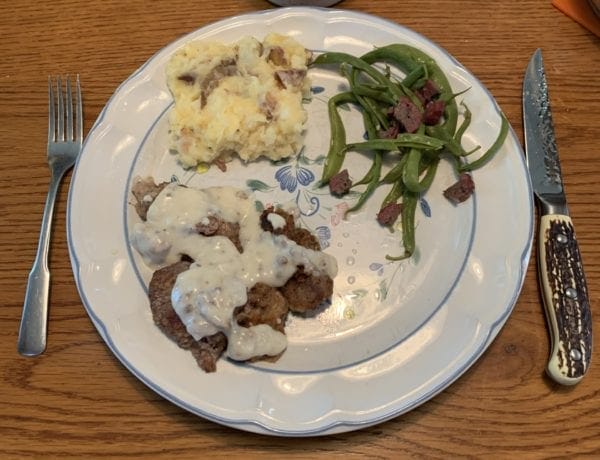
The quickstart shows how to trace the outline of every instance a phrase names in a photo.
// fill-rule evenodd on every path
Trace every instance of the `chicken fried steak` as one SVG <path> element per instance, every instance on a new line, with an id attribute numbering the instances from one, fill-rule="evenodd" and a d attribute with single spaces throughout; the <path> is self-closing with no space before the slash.
<path id="1" fill-rule="evenodd" d="M 246 288 L 246 302 L 230 310 L 227 317 L 240 328 L 250 334 L 264 333 L 264 324 L 270 327 L 266 329 L 284 338 L 286 318 L 290 311 L 302 314 L 312 311 L 333 294 L 333 279 L 308 259 L 294 256 L 294 250 L 275 257 L 277 262 L 272 269 L 276 271 L 285 270 L 285 276 L 274 287 L 259 281 Z M 203 334 L 187 329 L 186 324 L 191 325 L 185 315 L 199 307 L 198 300 L 192 301 L 183 307 L 174 305 L 172 295 L 182 273 L 209 263 L 204 253 L 185 254 L 189 251 L 169 246 L 172 255 L 170 261 L 180 259 L 155 271 L 149 285 L 149 300 L 154 322 L 162 332 L 182 348 L 191 351 L 199 366 L 206 372 L 215 372 L 217 359 L 226 351 L 234 359 L 253 361 L 260 360 L 276 361 L 285 348 L 285 344 L 275 351 L 260 351 L 256 348 L 252 354 L 236 355 L 227 347 L 240 345 L 228 335 L 227 330 L 217 327 L 222 331 L 196 339 Z M 256 231 L 260 233 L 269 232 L 276 236 L 276 246 L 294 248 L 303 247 L 302 251 L 321 251 L 318 239 L 307 230 L 297 227 L 293 215 L 281 209 L 268 208 L 261 215 L 256 214 Z M 246 246 L 246 254 L 240 240 L 240 223 L 227 221 L 217 212 L 208 211 L 186 224 L 187 234 L 194 233 L 203 237 L 224 236 L 232 242 L 241 257 L 249 256 L 262 265 L 263 256 L 254 259 L 253 246 Z M 132 190 L 135 200 L 133 204 L 137 213 L 144 222 L 156 219 L 156 210 L 149 214 L 150 207 L 164 189 L 171 187 L 163 193 L 172 194 L 182 186 L 167 183 L 155 184 L 152 178 L 136 180 Z M 195 280 L 203 285 L 212 275 L 210 271 Z M 212 265 L 213 269 L 221 272 L 223 265 Z M 238 197 L 244 201 L 250 198 L 243 194 Z M 200 302 L 212 302 L 200 297 Z M 307 270 L 305 263 L 311 265 Z"/>
<path id="2" fill-rule="evenodd" d="M 190 262 L 182 261 L 155 271 L 150 282 L 148 295 L 154 322 L 162 332 L 184 349 L 191 351 L 199 366 L 206 372 L 214 372 L 216 368 L 216 362 L 227 347 L 227 338 L 223 332 L 219 332 L 196 341 L 187 331 L 185 326 L 173 308 L 171 300 L 171 293 L 178 275 L 189 268 Z"/>

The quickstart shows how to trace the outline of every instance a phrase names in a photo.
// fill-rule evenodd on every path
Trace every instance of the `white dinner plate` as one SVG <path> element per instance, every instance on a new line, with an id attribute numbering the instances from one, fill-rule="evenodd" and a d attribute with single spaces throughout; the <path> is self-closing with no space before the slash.
<path id="1" fill-rule="evenodd" d="M 471 88 L 461 97 L 474 114 L 463 142 L 468 149 L 479 144 L 485 152 L 499 133 L 501 118 L 495 101 L 478 80 L 441 48 L 413 31 L 376 17 L 348 11 L 310 8 L 286 8 L 243 15 L 217 22 L 183 37 L 158 52 L 119 87 L 98 118 L 86 140 L 71 183 L 68 211 L 69 247 L 76 280 L 86 310 L 109 348 L 134 375 L 162 396 L 199 416 L 239 429 L 277 435 L 300 436 L 336 433 L 372 425 L 399 415 L 430 399 L 460 377 L 484 352 L 508 318 L 520 292 L 529 258 L 532 239 L 533 201 L 521 147 L 511 129 L 502 150 L 485 167 L 473 173 L 477 192 L 466 202 L 455 207 L 442 196 L 442 191 L 457 180 L 448 164 L 441 166 L 432 187 L 420 200 L 416 218 L 418 250 L 409 261 L 389 262 L 384 256 L 401 254 L 401 233 L 384 230 L 373 219 L 387 190 L 382 186 L 364 208 L 344 219 L 344 211 L 357 199 L 354 194 L 338 200 L 317 185 L 329 140 L 327 99 L 340 90 L 343 80 L 331 69 L 311 68 L 312 99 L 305 104 L 309 114 L 305 147 L 298 157 L 286 162 L 229 163 L 226 173 L 213 166 L 208 171 L 182 170 L 167 147 L 167 117 L 173 101 L 166 84 L 165 66 L 174 51 L 191 40 L 235 41 L 248 34 L 260 38 L 272 31 L 289 34 L 311 50 L 335 50 L 360 55 L 377 46 L 401 42 L 420 48 L 434 58 L 447 75 L 455 93 Z M 207 374 L 199 369 L 190 353 L 180 349 L 154 326 L 147 297 L 147 285 L 152 273 L 130 246 L 128 234 L 138 218 L 129 202 L 133 177 L 150 175 L 159 180 L 174 180 L 193 186 L 231 185 L 253 189 L 258 205 L 296 202 L 303 225 L 316 232 L 325 251 L 336 257 L 339 267 L 331 303 L 309 319 L 291 316 L 287 325 L 288 349 L 276 363 L 239 364 L 222 358 L 215 373 Z M 360 114 L 354 110 L 342 111 L 350 140 L 361 140 L 363 131 Z M 352 177 L 360 177 L 370 166 L 369 156 L 350 152 L 346 164 Z"/>

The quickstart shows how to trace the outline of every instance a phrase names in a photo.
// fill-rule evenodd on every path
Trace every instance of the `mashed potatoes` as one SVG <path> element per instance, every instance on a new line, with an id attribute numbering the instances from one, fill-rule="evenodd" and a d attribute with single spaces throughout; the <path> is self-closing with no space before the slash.
<path id="1" fill-rule="evenodd" d="M 306 76 L 309 52 L 292 38 L 272 33 L 265 37 L 262 43 L 251 37 L 246 37 L 231 45 L 214 42 L 192 42 L 179 49 L 173 56 L 167 66 L 167 82 L 176 103 L 170 114 L 170 144 L 184 166 L 191 167 L 201 162 L 226 161 L 235 153 L 245 161 L 254 160 L 262 156 L 275 160 L 291 156 L 297 153 L 303 145 L 303 133 L 307 115 L 302 103 L 303 96 L 308 95 L 310 85 Z"/>

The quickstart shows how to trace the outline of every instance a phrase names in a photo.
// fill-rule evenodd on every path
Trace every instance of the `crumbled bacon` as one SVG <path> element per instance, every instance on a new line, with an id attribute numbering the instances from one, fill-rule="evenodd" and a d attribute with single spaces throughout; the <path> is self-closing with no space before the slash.
<path id="1" fill-rule="evenodd" d="M 393 117 L 400 122 L 405 131 L 409 133 L 413 133 L 417 131 L 422 121 L 422 114 L 418 107 L 406 97 L 402 97 L 393 108 Z"/>
<path id="2" fill-rule="evenodd" d="M 438 124 L 444 113 L 445 107 L 445 102 L 442 100 L 437 100 L 431 101 L 425 106 L 423 117 L 423 123 L 430 126 Z"/>
<path id="3" fill-rule="evenodd" d="M 219 84 L 222 79 L 226 77 L 238 74 L 237 63 L 235 59 L 224 59 L 208 73 L 202 83 L 200 102 L 201 108 L 205 106 L 208 97 Z"/>
<path id="4" fill-rule="evenodd" d="M 436 98 L 439 94 L 439 90 L 436 85 L 432 80 L 428 79 L 422 87 L 418 89 L 415 93 L 424 105 Z"/>
<path id="5" fill-rule="evenodd" d="M 191 85 L 195 83 L 196 78 L 194 75 L 190 74 L 183 74 L 179 76 L 178 75 L 177 79 L 189 85 Z"/>
<path id="6" fill-rule="evenodd" d="M 288 65 L 287 58 L 286 60 L 284 49 L 278 46 L 273 46 L 275 47 L 270 48 L 267 58 L 267 60 L 277 66 L 283 66 Z"/>
<path id="7" fill-rule="evenodd" d="M 332 177 L 329 182 L 329 187 L 330 191 L 333 195 L 340 196 L 344 195 L 349 192 L 352 185 L 352 182 L 349 176 L 348 170 L 345 169 L 340 172 Z"/>
<path id="8" fill-rule="evenodd" d="M 400 126 L 398 122 L 394 119 L 392 119 L 390 124 L 388 128 L 385 130 L 380 130 L 377 135 L 381 138 L 389 139 L 393 139 L 397 137 L 400 131 Z"/>
<path id="9" fill-rule="evenodd" d="M 475 185 L 473 179 L 469 173 L 461 173 L 458 181 L 443 192 L 443 195 L 454 204 L 457 204 L 465 201 L 471 196 L 475 189 Z"/>
<path id="10" fill-rule="evenodd" d="M 213 161 L 213 162 L 222 172 L 226 172 L 227 170 L 227 166 L 225 161 L 220 158 L 218 158 Z"/>
<path id="11" fill-rule="evenodd" d="M 275 71 L 274 75 L 278 85 L 282 88 L 299 87 L 306 75 L 306 70 L 302 69 L 291 69 L 287 70 L 281 70 Z"/>
<path id="12" fill-rule="evenodd" d="M 260 104 L 260 108 L 261 112 L 265 114 L 266 120 L 269 121 L 273 120 L 277 106 L 277 99 L 270 92 L 266 92 L 264 101 Z"/>
<path id="13" fill-rule="evenodd" d="M 377 216 L 377 221 L 382 225 L 388 226 L 393 225 L 402 211 L 402 205 L 397 203 L 390 203 L 381 208 Z"/>

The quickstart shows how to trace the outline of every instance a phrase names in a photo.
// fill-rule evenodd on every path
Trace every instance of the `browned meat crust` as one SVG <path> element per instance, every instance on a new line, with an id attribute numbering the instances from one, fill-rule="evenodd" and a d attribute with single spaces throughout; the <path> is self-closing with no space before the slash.
<path id="1" fill-rule="evenodd" d="M 216 371 L 216 363 L 227 347 L 227 336 L 222 332 L 218 332 L 212 335 L 204 337 L 199 341 L 194 343 L 191 349 L 192 354 L 196 360 L 200 368 L 207 372 L 212 372 Z"/>
<path id="2" fill-rule="evenodd" d="M 277 289 L 262 283 L 258 283 L 249 290 L 247 303 L 234 309 L 234 316 L 238 324 L 244 327 L 249 327 L 261 324 L 267 324 L 280 332 L 284 333 L 285 322 L 288 312 L 288 306 L 285 298 Z"/>
<path id="3" fill-rule="evenodd" d="M 239 234 L 239 230 L 240 228 L 238 223 L 231 223 L 223 220 L 215 216 L 209 216 L 206 222 L 201 222 L 196 225 L 196 230 L 201 234 L 205 236 L 214 236 L 218 235 L 227 237 L 236 247 L 241 254 L 244 251 L 240 241 Z"/>
<path id="4" fill-rule="evenodd" d="M 260 217 L 260 223 L 262 229 L 277 235 L 283 234 L 289 239 L 306 248 L 317 251 L 321 249 L 319 241 L 311 232 L 306 229 L 296 227 L 293 215 L 286 212 L 281 209 L 274 209 L 272 206 L 263 211 Z M 283 228 L 274 229 L 271 223 L 268 219 L 268 215 L 272 213 L 277 214 L 285 219 L 286 223 Z"/>
<path id="5" fill-rule="evenodd" d="M 190 350 L 201 368 L 207 372 L 214 372 L 216 368 L 216 362 L 227 347 L 227 337 L 221 332 L 205 337 L 197 342 L 188 332 L 172 306 L 171 299 L 171 292 L 178 275 L 189 268 L 190 262 L 182 261 L 155 271 L 149 285 L 149 299 L 154 322 L 164 334 L 177 343 L 181 348 Z"/>
<path id="6" fill-rule="evenodd" d="M 178 275 L 189 268 L 190 263 L 183 261 L 176 263 L 155 271 L 150 282 L 148 295 L 150 302 L 150 306 L 155 324 L 168 336 L 184 349 L 189 349 L 194 341 L 192 336 L 188 334 L 186 328 L 173 308 L 171 301 L 171 292 Z"/>
<path id="7" fill-rule="evenodd" d="M 146 219 L 148 210 L 154 200 L 159 194 L 168 184 L 168 182 L 163 182 L 157 185 L 152 178 L 148 177 L 148 178 L 136 180 L 132 187 L 132 193 L 135 199 L 134 207 L 137 213 L 144 222 Z"/>
<path id="8" fill-rule="evenodd" d="M 325 300 L 331 296 L 333 291 L 333 280 L 326 275 L 314 275 L 305 272 L 301 265 L 296 272 L 282 288 L 275 288 L 259 282 L 248 291 L 248 298 L 246 304 L 235 308 L 233 315 L 239 325 L 245 327 L 266 324 L 283 333 L 288 312 L 306 313 L 315 309 Z M 215 372 L 216 363 L 227 347 L 227 336 L 220 332 L 197 341 L 190 335 L 172 306 L 171 293 L 178 275 L 190 267 L 192 260 L 184 256 L 182 261 L 155 271 L 150 282 L 149 291 L 150 306 L 155 324 L 165 334 L 182 348 L 191 351 L 199 366 L 206 372 Z M 262 228 L 275 234 L 283 234 L 303 247 L 314 250 L 320 250 L 318 239 L 307 230 L 296 227 L 293 215 L 281 210 L 270 207 L 261 214 L 260 223 Z M 226 222 L 215 216 L 210 216 L 208 220 L 197 224 L 196 230 L 206 236 L 219 235 L 228 237 L 236 246 L 240 252 L 244 251 L 239 240 L 239 225 Z M 267 214 L 275 212 L 286 220 L 283 228 L 274 229 Z M 266 360 L 275 362 L 281 355 L 253 357 L 250 361 Z M 138 190 L 138 194 L 154 190 L 149 182 L 145 182 L 146 190 Z"/>
<path id="9" fill-rule="evenodd" d="M 306 313 L 315 309 L 324 301 L 332 295 L 333 291 L 333 281 L 328 275 L 319 275 L 309 274 L 305 272 L 302 266 L 295 273 L 280 290 L 287 301 L 290 311 L 298 313 Z"/>

